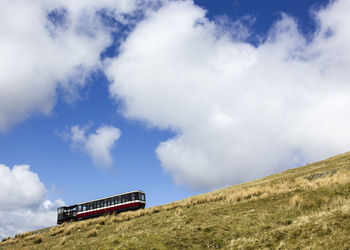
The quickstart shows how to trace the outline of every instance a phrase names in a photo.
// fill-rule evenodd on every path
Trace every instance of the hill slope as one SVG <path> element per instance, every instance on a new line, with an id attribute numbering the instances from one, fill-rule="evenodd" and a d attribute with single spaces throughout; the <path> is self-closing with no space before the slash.
<path id="1" fill-rule="evenodd" d="M 332 248 L 345 249 L 350 249 L 350 152 L 323 161 L 290 170 L 254 181 L 230 187 L 209 193 L 192 197 L 165 205 L 132 212 L 128 212 L 115 216 L 108 216 L 80 222 L 70 223 L 48 229 L 22 234 L 0 243 L 0 249 L 40 249 L 44 248 L 61 249 L 180 249 L 186 248 L 195 249 L 211 248 L 240 249 L 270 248 L 279 249 L 321 248 L 326 249 Z"/>

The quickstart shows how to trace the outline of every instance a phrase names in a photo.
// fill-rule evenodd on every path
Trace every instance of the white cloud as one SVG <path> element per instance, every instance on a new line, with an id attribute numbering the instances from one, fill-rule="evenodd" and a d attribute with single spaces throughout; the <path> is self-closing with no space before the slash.
<path id="1" fill-rule="evenodd" d="M 156 151 L 164 169 L 171 173 L 177 183 L 184 183 L 194 188 L 212 188 L 228 185 L 258 177 L 305 162 L 312 162 L 350 149 L 350 118 L 348 111 L 350 104 L 350 31 L 348 27 L 350 20 L 350 1 L 343 0 L 332 3 L 325 9 L 315 14 L 319 28 L 310 43 L 299 33 L 296 23 L 292 18 L 285 15 L 272 28 L 266 41 L 256 47 L 238 38 L 245 37 L 246 29 L 240 29 L 228 31 L 205 18 L 205 11 L 189 1 L 176 1 L 166 4 L 138 25 L 122 46 L 119 57 L 110 61 L 106 72 L 113 82 L 110 87 L 111 95 L 125 102 L 124 116 L 142 120 L 154 126 L 175 131 L 178 136 L 160 144 Z"/>
<path id="2" fill-rule="evenodd" d="M 38 0 L 33 1 L 19 0 L 2 0 L 0 4 L 0 85 L 0 132 L 7 131 L 12 125 L 22 121 L 34 114 L 50 114 L 56 102 L 56 88 L 62 88 L 67 95 L 75 95 L 77 89 L 83 86 L 85 78 L 93 71 L 100 67 L 100 55 L 112 42 L 111 32 L 112 28 L 104 24 L 97 13 L 103 9 L 111 16 L 122 22 L 128 22 L 124 14 L 131 14 L 147 5 L 158 1 L 124 0 L 113 0 L 93 1 L 77 0 L 73 1 L 67 0 L 56 0 L 52 1 Z"/>
<path id="3" fill-rule="evenodd" d="M 0 187 L 0 210 L 9 210 L 14 209 L 18 207 L 29 207 L 38 203 L 43 199 L 46 192 L 44 185 L 40 181 L 38 175 L 29 170 L 29 165 L 23 165 L 15 166 L 11 169 L 4 165 L 0 164 L 0 180 L 1 178 Z"/>
<path id="4" fill-rule="evenodd" d="M 71 139 L 73 147 L 78 147 L 91 157 L 93 161 L 97 166 L 104 167 L 110 167 L 112 164 L 112 160 L 111 151 L 113 147 L 121 135 L 120 129 L 110 126 L 103 126 L 97 129 L 95 133 L 93 133 L 86 135 L 88 129 L 87 127 L 81 128 L 77 125 L 76 125 L 71 128 L 70 140 Z"/>
<path id="5" fill-rule="evenodd" d="M 54 202 L 44 199 L 47 192 L 43 184 L 40 180 L 37 174 L 31 171 L 28 165 L 24 165 L 14 166 L 12 169 L 4 165 L 0 164 L 0 237 L 12 236 L 15 234 L 41 228 L 55 225 L 57 222 L 57 207 L 64 205 L 63 200 L 57 200 Z"/>

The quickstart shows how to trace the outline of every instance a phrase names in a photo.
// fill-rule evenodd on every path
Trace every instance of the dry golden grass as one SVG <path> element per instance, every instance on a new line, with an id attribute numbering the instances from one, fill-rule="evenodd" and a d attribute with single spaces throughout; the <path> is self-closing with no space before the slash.
<path id="1" fill-rule="evenodd" d="M 63 237 L 62 238 L 59 243 L 59 244 L 63 246 L 64 245 L 67 243 L 67 238 L 65 236 Z"/>
<path id="2" fill-rule="evenodd" d="M 35 244 L 39 244 L 43 241 L 43 237 L 40 235 L 36 235 L 33 240 L 34 245 Z"/>
<path id="3" fill-rule="evenodd" d="M 95 229 L 93 229 L 87 233 L 87 238 L 93 237 L 97 237 L 98 233 L 97 235 L 97 230 Z"/>
<path id="4" fill-rule="evenodd" d="M 100 217 L 99 217 L 95 219 L 95 223 L 99 224 L 100 225 L 105 225 L 107 222 L 107 216 L 102 216 Z"/>
<path id="5" fill-rule="evenodd" d="M 35 244 L 40 244 L 43 240 L 43 239 L 42 235 L 38 234 L 31 234 L 33 235 L 29 235 L 24 238 L 25 241 L 30 241 L 34 243 Z"/>
<path id="6" fill-rule="evenodd" d="M 182 209 L 181 208 L 177 208 L 175 211 L 175 216 L 180 217 L 184 215 L 182 214 L 184 214 Z"/>
<path id="7" fill-rule="evenodd" d="M 4 242 L 11 239 L 10 235 L 9 237 L 6 237 L 2 239 L 2 242 Z"/>
<path id="8" fill-rule="evenodd" d="M 16 233 L 15 238 L 24 238 L 28 236 L 33 234 L 33 232 L 27 232 L 23 233 L 17 234 Z"/>
<path id="9" fill-rule="evenodd" d="M 54 227 L 50 228 L 50 236 L 55 236 L 60 234 L 64 232 L 65 230 L 66 229 L 62 226 L 56 226 L 58 227 Z"/>
<path id="10" fill-rule="evenodd" d="M 80 224 L 75 223 L 71 223 L 69 224 L 66 226 L 65 226 L 64 230 L 64 234 L 66 235 L 70 235 L 70 234 L 75 232 L 76 231 L 80 229 Z"/>
<path id="11" fill-rule="evenodd" d="M 290 201 L 290 204 L 292 208 L 299 208 L 301 203 L 302 203 L 302 200 L 299 195 L 295 195 Z"/>
<path id="12" fill-rule="evenodd" d="M 1 245 L 6 245 L 4 246 L 9 245 L 13 245 L 19 242 L 19 239 L 17 238 L 5 237 L 7 238 L 3 238 L 1 242 L 0 248 L 1 250 Z"/>
<path id="13" fill-rule="evenodd" d="M 132 228 L 134 223 L 132 222 L 134 221 L 126 221 L 122 222 L 118 224 L 117 225 L 115 228 L 115 232 L 120 233 L 118 232 L 122 232 L 128 230 Z"/>

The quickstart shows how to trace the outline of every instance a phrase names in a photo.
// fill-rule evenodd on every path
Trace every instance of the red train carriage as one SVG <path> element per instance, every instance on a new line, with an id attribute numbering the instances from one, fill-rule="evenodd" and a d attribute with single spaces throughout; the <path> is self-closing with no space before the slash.
<path id="1" fill-rule="evenodd" d="M 104 214 L 109 213 L 119 213 L 125 211 L 132 210 L 136 210 L 145 207 L 145 201 L 146 203 L 145 194 L 143 191 L 137 190 L 104 198 L 81 203 L 75 205 L 69 206 L 59 207 L 58 210 L 57 224 L 61 224 L 66 221 L 74 221 L 97 217 Z"/>

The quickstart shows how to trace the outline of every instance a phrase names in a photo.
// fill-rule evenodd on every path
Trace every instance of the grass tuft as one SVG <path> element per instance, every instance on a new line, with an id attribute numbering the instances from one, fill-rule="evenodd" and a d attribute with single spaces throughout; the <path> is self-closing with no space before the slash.
<path id="1" fill-rule="evenodd" d="M 97 233 L 96 229 L 94 229 L 90 231 L 87 233 L 87 238 L 96 237 L 97 237 L 98 234 Z"/>
<path id="2" fill-rule="evenodd" d="M 175 211 L 175 216 L 180 217 L 184 215 L 182 214 L 184 214 L 182 209 L 181 208 L 177 208 Z"/>
<path id="3" fill-rule="evenodd" d="M 43 239 L 44 238 L 40 235 L 35 235 L 33 238 L 33 242 L 34 244 L 38 244 L 42 243 Z"/>
<path id="4" fill-rule="evenodd" d="M 9 237 L 6 237 L 2 238 L 2 242 L 5 242 L 11 239 L 10 235 Z"/>

